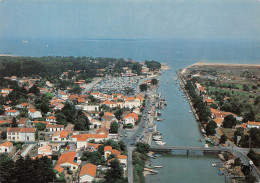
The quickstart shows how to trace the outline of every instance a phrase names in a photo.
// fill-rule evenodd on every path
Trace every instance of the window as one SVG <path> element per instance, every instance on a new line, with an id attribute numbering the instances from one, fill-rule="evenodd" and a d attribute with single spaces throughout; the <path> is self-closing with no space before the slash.
<path id="1" fill-rule="evenodd" d="M 73 167 L 73 169 L 76 169 L 76 167 Z"/>

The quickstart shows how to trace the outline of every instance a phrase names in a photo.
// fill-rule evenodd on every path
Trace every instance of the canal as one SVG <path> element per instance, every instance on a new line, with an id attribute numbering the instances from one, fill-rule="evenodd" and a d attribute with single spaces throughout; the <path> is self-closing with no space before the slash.
<path id="1" fill-rule="evenodd" d="M 193 114 L 189 112 L 191 110 L 187 99 L 182 96 L 182 92 L 179 89 L 179 83 L 175 80 L 177 67 L 175 68 L 169 64 L 170 70 L 163 72 L 160 81 L 160 85 L 158 92 L 162 92 L 162 97 L 166 98 L 168 106 L 163 110 L 161 118 L 166 119 L 160 122 L 156 122 L 158 131 L 162 132 L 163 141 L 168 145 L 179 146 L 204 146 L 205 141 L 199 142 L 198 139 L 203 139 L 198 125 Z M 156 175 L 149 175 L 145 178 L 147 183 L 169 183 L 173 182 L 180 183 L 220 183 L 225 182 L 225 176 L 218 176 L 218 168 L 212 167 L 212 163 L 221 161 L 214 155 L 210 156 L 205 156 L 201 154 L 193 154 L 188 156 L 181 152 L 175 153 L 171 154 L 163 154 L 159 157 L 151 160 L 151 166 L 160 165 L 164 168 L 157 169 L 160 173 Z"/>

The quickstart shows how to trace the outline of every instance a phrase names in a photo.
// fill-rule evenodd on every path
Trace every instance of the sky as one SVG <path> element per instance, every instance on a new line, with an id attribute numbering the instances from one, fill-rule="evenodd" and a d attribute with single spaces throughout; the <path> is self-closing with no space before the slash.
<path id="1" fill-rule="evenodd" d="M 191 39 L 260 39 L 260 0 L 2 0 L 0 3 L 0 38 L 16 38 L 27 39 L 48 38 L 111 39 L 174 39 L 178 38 Z"/>

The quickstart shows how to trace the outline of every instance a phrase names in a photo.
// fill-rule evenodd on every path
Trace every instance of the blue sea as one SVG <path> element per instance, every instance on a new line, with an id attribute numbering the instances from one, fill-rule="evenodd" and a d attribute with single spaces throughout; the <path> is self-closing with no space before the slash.
<path id="1" fill-rule="evenodd" d="M 155 60 L 173 65 L 179 68 L 186 66 L 204 59 L 207 62 L 211 62 L 253 64 L 260 64 L 260 41 L 254 40 L 179 40 L 175 39 L 171 40 L 164 40 L 120 39 L 111 40 L 111 39 L 104 40 L 104 39 L 95 40 L 71 39 L 35 39 L 31 40 L 13 39 L 2 39 L 0 41 L 0 54 L 4 54 L 22 56 L 33 56 L 37 57 L 46 56 L 69 56 L 80 57 L 85 56 L 100 57 L 131 58 L 137 61 L 150 60 Z"/>

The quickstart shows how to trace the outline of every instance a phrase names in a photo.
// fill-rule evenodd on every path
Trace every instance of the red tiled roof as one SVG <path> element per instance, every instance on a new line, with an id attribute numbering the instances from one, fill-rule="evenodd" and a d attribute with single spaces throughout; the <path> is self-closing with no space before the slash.
<path id="1" fill-rule="evenodd" d="M 7 141 L 5 142 L 1 144 L 0 143 L 0 148 L 2 146 L 6 147 L 10 147 L 14 144 L 8 141 Z"/>
<path id="2" fill-rule="evenodd" d="M 84 165 L 83 165 L 80 172 L 80 176 L 86 175 L 87 174 L 93 177 L 97 176 L 96 175 L 97 166 L 93 164 L 89 163 Z"/>
<path id="3" fill-rule="evenodd" d="M 63 170 L 62 166 L 61 168 L 60 166 L 61 164 L 68 163 L 75 165 L 79 166 L 78 165 L 78 164 L 74 162 L 74 159 L 76 155 L 76 152 L 67 152 L 69 153 L 65 153 L 61 155 L 54 169 L 55 169 L 59 172 L 62 172 Z"/>
<path id="4" fill-rule="evenodd" d="M 107 151 L 113 152 L 112 151 L 112 147 L 110 146 L 105 146 L 104 148 L 104 152 Z"/>

